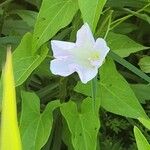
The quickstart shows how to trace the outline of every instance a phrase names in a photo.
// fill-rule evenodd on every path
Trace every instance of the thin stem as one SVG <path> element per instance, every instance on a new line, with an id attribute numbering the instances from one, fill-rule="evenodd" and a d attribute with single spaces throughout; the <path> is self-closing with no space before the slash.
<path id="1" fill-rule="evenodd" d="M 93 110 L 95 111 L 96 106 L 95 105 L 96 96 L 97 92 L 97 74 L 96 76 L 93 80 L 92 78 L 91 87 L 92 94 L 93 104 Z"/>
<path id="2" fill-rule="evenodd" d="M 0 7 L 3 7 L 9 3 L 13 1 L 14 0 L 7 0 L 3 2 L 0 4 Z"/>
<path id="3" fill-rule="evenodd" d="M 105 34 L 104 38 L 105 40 L 110 30 L 111 20 L 111 15 L 109 18 L 107 30 Z"/>
<path id="4" fill-rule="evenodd" d="M 124 21 L 133 16 L 134 16 L 134 14 L 130 14 L 128 15 L 123 17 L 116 20 L 111 23 L 112 27 L 109 29 L 112 30 L 113 29 Z M 146 8 L 150 6 L 150 3 L 146 5 L 142 8 L 137 11 L 136 12 L 136 13 L 140 13 L 141 12 Z"/>

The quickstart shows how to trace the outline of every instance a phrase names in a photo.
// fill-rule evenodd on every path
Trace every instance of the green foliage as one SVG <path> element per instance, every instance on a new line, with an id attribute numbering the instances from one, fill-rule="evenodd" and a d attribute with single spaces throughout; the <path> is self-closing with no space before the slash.
<path id="1" fill-rule="evenodd" d="M 40 150 L 45 144 L 51 132 L 53 121 L 53 110 L 59 106 L 60 105 L 59 101 L 50 102 L 46 107 L 43 113 L 41 115 L 40 110 L 40 102 L 38 97 L 33 93 L 26 92 L 22 92 L 22 109 L 20 123 L 21 139 L 22 137 L 23 149 L 26 150 Z"/>
<path id="2" fill-rule="evenodd" d="M 31 50 L 32 48 L 32 37 L 31 33 L 27 33 L 23 38 L 20 44 L 16 49 L 13 54 L 14 74 L 16 86 L 21 85 L 27 78 L 32 72 L 45 58 L 48 52 L 48 49 L 46 45 L 43 45 L 40 49 L 39 54 L 33 54 Z"/>
<path id="3" fill-rule="evenodd" d="M 40 9 L 40 11 L 38 15 L 34 30 L 32 47 L 34 52 L 43 44 L 51 38 L 62 28 L 69 24 L 74 16 L 78 9 L 77 0 L 73 1 L 73 0 L 52 0 L 51 1 L 47 0 L 43 0 L 42 5 Z"/>
<path id="4" fill-rule="evenodd" d="M 85 99 L 81 105 L 77 107 L 76 104 L 71 101 L 66 104 L 64 104 L 61 106 L 61 110 L 62 114 L 66 120 L 69 129 L 71 133 L 71 137 L 73 146 L 75 150 L 82 149 L 89 150 L 94 149 L 92 150 L 96 150 L 96 146 L 97 136 L 100 125 L 99 121 L 98 120 L 98 111 L 96 114 L 94 110 L 93 111 L 92 102 L 93 104 L 92 99 L 88 98 L 86 99 Z"/>
<path id="5" fill-rule="evenodd" d="M 101 105 L 107 110 L 114 113 L 129 117 L 137 118 L 141 116 L 145 117 L 143 118 L 147 117 L 139 102 L 138 101 L 130 87 L 126 81 L 116 70 L 114 64 L 111 60 L 106 60 L 105 64 L 104 64 L 100 70 L 100 78 L 101 78 L 100 82 L 101 88 L 100 86 L 100 91 L 102 98 Z M 111 72 L 111 75 L 108 73 Z"/>
<path id="6" fill-rule="evenodd" d="M 138 150 L 150 150 L 150 144 L 149 144 L 144 136 L 139 129 L 135 126 L 134 128 L 134 132 L 137 144 Z"/>
<path id="7" fill-rule="evenodd" d="M 84 22 L 87 22 L 89 24 L 93 31 L 94 32 L 97 25 L 97 23 L 102 12 L 104 6 L 107 0 L 92 0 L 94 1 L 88 0 L 78 0 L 80 9 L 81 11 Z"/>
<path id="8" fill-rule="evenodd" d="M 10 13 L 17 14 L 20 18 L 21 16 L 22 20 L 26 22 L 29 26 L 33 27 L 35 23 L 36 18 L 38 13 L 34 11 L 26 10 L 15 10 Z"/>
<path id="9" fill-rule="evenodd" d="M 139 120 L 144 126 L 150 130 L 150 120 L 149 119 L 139 118 Z"/>
<path id="10" fill-rule="evenodd" d="M 116 114 L 122 115 L 128 117 L 136 118 L 141 117 L 147 118 L 147 117 L 144 111 L 134 94 L 132 90 L 124 78 L 118 73 L 112 60 L 108 59 L 110 60 L 107 60 L 100 70 L 100 81 L 97 88 L 98 92 L 97 99 L 102 102 L 100 102 L 102 107 L 103 107 L 108 111 L 112 112 Z M 90 84 L 84 85 L 79 83 L 76 87 L 75 90 L 88 96 L 91 96 L 90 89 Z M 108 73 L 111 72 L 111 75 Z"/>
<path id="11" fill-rule="evenodd" d="M 150 46 L 149 42 L 150 32 L 149 28 L 150 18 L 150 0 L 82 0 L 20 0 L 2 0 L 0 3 L 0 72 L 1 74 L 5 58 L 7 45 L 11 45 L 13 53 L 13 65 L 16 88 L 18 108 L 20 123 L 21 136 L 23 144 L 23 150 L 68 150 L 137 150 L 137 146 L 141 150 L 145 150 L 150 149 L 148 144 L 150 137 L 149 131 L 150 125 L 148 116 L 150 116 L 150 84 L 150 79 L 149 75 L 150 71 L 150 61 L 149 52 Z M 75 42 L 76 38 L 76 34 L 83 22 L 87 22 L 90 26 L 96 39 L 101 37 L 105 39 L 110 48 L 108 56 L 99 71 L 99 75 L 85 85 L 80 82 L 76 73 L 64 78 L 65 77 L 54 76 L 50 71 L 49 66 L 50 62 L 53 58 L 50 43 L 50 39 Z M 0 101 L 2 98 L 2 84 L 0 81 Z"/>
<path id="12" fill-rule="evenodd" d="M 134 92 L 136 96 L 140 101 L 141 103 L 145 103 L 145 100 L 150 100 L 150 93 L 149 95 L 150 91 L 150 85 L 146 84 L 132 84 L 131 87 Z"/>
<path id="13" fill-rule="evenodd" d="M 141 58 L 139 62 L 139 65 L 142 71 L 144 71 L 146 73 L 150 73 L 150 56 L 146 56 L 142 58 Z"/>
<path id="14" fill-rule="evenodd" d="M 127 36 L 126 35 L 118 34 L 111 32 L 110 31 L 107 37 L 108 45 L 110 46 L 111 50 L 112 50 L 117 54 L 122 57 L 126 57 L 130 55 L 132 53 L 133 53 L 137 52 L 141 50 L 148 49 L 148 47 L 144 47 L 144 46 L 138 43 L 137 43 L 131 39 Z"/>

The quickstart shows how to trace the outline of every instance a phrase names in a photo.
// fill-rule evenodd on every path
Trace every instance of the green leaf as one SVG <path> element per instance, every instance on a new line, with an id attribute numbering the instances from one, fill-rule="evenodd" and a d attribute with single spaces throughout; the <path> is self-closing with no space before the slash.
<path id="1" fill-rule="evenodd" d="M 144 6 L 149 3 L 149 0 L 135 0 L 137 1 L 131 0 L 125 0 L 127 1 L 119 0 L 108 0 L 107 5 L 109 7 L 116 7 L 114 8 L 118 7 L 121 8 L 125 7 L 129 7 L 140 8 Z"/>
<path id="2" fill-rule="evenodd" d="M 46 56 L 48 52 L 48 49 L 46 45 L 44 45 L 40 48 L 39 53 L 40 54 L 35 54 L 33 55 L 31 50 L 32 46 L 32 37 L 31 33 L 26 33 L 28 34 L 25 34 L 20 44 L 16 49 L 13 54 L 13 59 L 14 73 L 16 86 L 21 85 L 28 77 L 37 66 L 43 61 Z"/>
<path id="3" fill-rule="evenodd" d="M 78 9 L 77 0 L 50 0 L 52 1 L 47 0 L 43 0 L 41 8 L 38 16 L 37 19 L 33 36 L 33 46 L 32 44 L 33 52 L 34 52 L 43 44 L 51 38 L 62 28 L 68 25 L 71 21 Z"/>
<path id="4" fill-rule="evenodd" d="M 10 13 L 16 14 L 22 18 L 29 26 L 33 27 L 35 23 L 36 18 L 38 13 L 34 11 L 26 10 L 14 10 Z"/>
<path id="5" fill-rule="evenodd" d="M 121 23 L 121 24 L 117 26 L 118 27 L 113 29 L 115 30 L 112 30 L 116 33 L 121 34 L 128 34 L 138 29 L 138 26 L 134 24 L 130 23 L 129 23 L 123 22 L 125 23 Z"/>
<path id="6" fill-rule="evenodd" d="M 102 98 L 101 105 L 107 110 L 114 113 L 122 115 L 127 117 L 136 118 L 140 117 L 147 118 L 147 117 L 144 111 L 136 97 L 134 93 L 127 82 L 117 71 L 115 67 L 115 65 L 111 59 L 107 59 L 105 63 L 101 68 L 100 71 L 100 85 L 101 85 L 99 93 L 100 92 L 102 96 Z"/>
<path id="7" fill-rule="evenodd" d="M 2 34 L 12 36 L 10 35 L 15 36 L 15 35 L 18 36 L 22 36 L 26 33 L 31 30 L 31 27 L 29 26 L 28 25 L 25 21 L 21 20 L 19 20 L 7 19 L 7 20 L 5 19 L 2 30 Z"/>
<path id="8" fill-rule="evenodd" d="M 27 2 L 31 4 L 36 6 L 37 8 L 41 8 L 40 7 L 42 0 L 24 0 Z"/>
<path id="9" fill-rule="evenodd" d="M 99 117 L 98 112 L 96 114 L 95 112 L 92 105 L 93 103 L 91 98 L 88 98 L 83 101 L 83 102 L 80 109 L 80 112 L 78 111 L 77 106 L 74 102 L 70 101 L 67 103 L 62 105 L 61 108 L 61 112 L 65 119 L 68 125 L 68 127 L 71 133 L 71 138 L 73 146 L 75 150 L 96 150 L 97 136 L 99 129 L 100 125 L 99 121 Z"/>
<path id="10" fill-rule="evenodd" d="M 150 130 L 150 119 L 141 118 L 137 119 L 147 128 Z"/>
<path id="11" fill-rule="evenodd" d="M 87 22 L 90 26 L 93 31 L 93 34 L 95 30 L 100 16 L 102 13 L 103 8 L 107 0 L 91 0 L 93 1 L 89 0 L 78 0 L 80 10 L 81 10 L 82 15 L 84 22 Z"/>
<path id="12" fill-rule="evenodd" d="M 118 34 L 111 32 L 110 31 L 107 37 L 107 41 L 110 48 L 110 49 L 120 56 L 122 57 L 126 57 L 130 55 L 132 53 L 133 53 L 137 52 L 141 50 L 147 49 L 149 48 L 137 43 L 131 39 L 127 36 L 126 35 Z"/>
<path id="13" fill-rule="evenodd" d="M 63 142 L 67 145 L 68 149 L 69 150 L 74 150 L 72 144 L 71 138 L 71 134 L 68 128 L 67 124 L 65 120 L 63 120 L 63 124 L 62 135 Z"/>
<path id="14" fill-rule="evenodd" d="M 113 10 L 107 9 L 109 10 L 105 11 L 106 12 L 102 14 L 97 26 L 97 29 L 95 35 L 97 38 L 101 37 L 106 38 L 107 34 L 109 30 L 112 16 Z"/>
<path id="15" fill-rule="evenodd" d="M 21 136 L 24 150 L 39 150 L 44 146 L 48 139 L 51 132 L 53 121 L 53 110 L 58 107 L 60 106 L 60 105 L 59 101 L 53 101 L 47 104 L 47 105 L 43 113 L 40 113 L 40 101 L 38 97 L 33 93 L 26 92 L 22 92 L 22 108 L 20 124 Z"/>
<path id="16" fill-rule="evenodd" d="M 108 59 L 105 63 L 100 69 L 100 82 L 98 83 L 97 90 L 97 101 L 99 100 L 103 108 L 110 112 L 124 116 L 133 118 L 137 118 L 136 119 L 140 117 L 147 118 L 147 116 L 144 111 L 139 102 L 135 96 L 134 93 L 125 79 L 118 73 L 112 60 Z M 79 83 L 76 87 L 75 89 L 76 91 L 84 94 L 91 97 L 90 89 L 90 85 L 89 83 L 85 85 Z"/>
<path id="17" fill-rule="evenodd" d="M 135 126 L 134 129 L 134 134 L 135 136 L 138 149 L 139 150 L 150 150 L 150 145 L 144 136 L 139 129 Z"/>
<path id="18" fill-rule="evenodd" d="M 146 14 L 139 13 L 126 8 L 123 10 L 125 10 L 132 14 L 133 15 L 134 15 L 139 18 L 144 20 L 150 24 L 150 17 Z"/>
<path id="19" fill-rule="evenodd" d="M 144 102 L 145 104 L 145 100 L 150 100 L 150 93 L 149 95 L 150 91 L 150 85 L 146 84 L 132 84 L 130 85 L 136 96 L 140 101 L 140 102 Z"/>
<path id="20" fill-rule="evenodd" d="M 13 73 L 12 60 L 11 47 L 8 47 L 7 50 L 8 51 L 7 54 L 5 66 L 2 77 L 3 83 L 3 91 L 2 108 L 0 128 L 1 133 L 0 134 L 0 149 L 3 150 L 22 150 L 22 145 L 21 141 L 19 128 L 18 126 L 17 113 L 16 96 L 14 78 Z"/>
<path id="21" fill-rule="evenodd" d="M 145 72 L 146 73 L 150 73 L 150 56 L 146 56 L 142 58 L 141 58 L 138 65 L 140 66 L 141 70 Z"/>
<path id="22" fill-rule="evenodd" d="M 0 46 L 0 72 L 2 70 L 3 64 L 5 60 L 6 56 L 6 48 L 1 45 Z"/>

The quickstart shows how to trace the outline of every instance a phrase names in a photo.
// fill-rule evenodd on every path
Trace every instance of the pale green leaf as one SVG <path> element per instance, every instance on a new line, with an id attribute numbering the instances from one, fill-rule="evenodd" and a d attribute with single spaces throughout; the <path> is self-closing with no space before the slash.
<path id="1" fill-rule="evenodd" d="M 137 119 L 144 125 L 144 126 L 150 130 L 150 119 L 140 118 Z"/>
<path id="2" fill-rule="evenodd" d="M 35 28 L 33 36 L 33 46 L 32 44 L 33 52 L 34 52 L 43 44 L 51 38 L 62 28 L 68 25 L 71 21 L 78 9 L 77 0 L 49 0 L 43 0 L 42 5 L 39 12 L 35 26 Z"/>
<path id="3" fill-rule="evenodd" d="M 53 121 L 53 110 L 58 107 L 59 107 L 60 104 L 59 101 L 55 101 L 48 103 L 43 113 L 40 113 L 40 101 L 38 97 L 33 93 L 26 92 L 22 92 L 22 108 L 20 125 L 21 135 L 22 140 L 23 144 L 23 149 L 26 150 L 40 150 L 46 143 L 48 139 L 51 132 Z"/>
<path id="4" fill-rule="evenodd" d="M 134 134 L 135 136 L 138 149 L 139 150 L 150 150 L 150 145 L 140 130 L 135 126 L 134 129 Z"/>
<path id="5" fill-rule="evenodd" d="M 17 115 L 16 96 L 14 79 L 13 72 L 12 61 L 12 57 L 10 49 L 7 54 L 7 57 L 4 70 L 3 71 L 3 78 L 2 76 L 3 84 L 3 93 L 2 108 L 1 119 L 0 132 L 1 130 L 0 137 L 0 149 L 3 150 L 22 150 L 21 140 L 20 138 L 20 134 L 18 126 Z"/>
<path id="6" fill-rule="evenodd" d="M 146 56 L 142 58 L 141 58 L 138 65 L 140 66 L 141 70 L 145 72 L 146 73 L 150 73 L 150 56 Z"/>
<path id="7" fill-rule="evenodd" d="M 111 32 L 110 31 L 107 37 L 107 41 L 110 48 L 110 49 L 120 56 L 122 57 L 126 57 L 130 55 L 132 53 L 133 53 L 143 50 L 148 49 L 148 47 L 146 47 L 138 43 L 137 43 L 131 39 L 127 36 L 126 35 L 118 34 Z"/>
<path id="8" fill-rule="evenodd" d="M 16 86 L 21 85 L 28 77 L 37 66 L 43 61 L 46 56 L 48 52 L 48 49 L 46 45 L 43 45 L 39 50 L 39 54 L 35 54 L 33 55 L 31 50 L 32 46 L 31 44 L 32 40 L 32 36 L 31 33 L 27 33 L 23 38 L 20 44 L 16 49 L 13 54 L 13 59 L 14 73 Z"/>
<path id="9" fill-rule="evenodd" d="M 93 31 L 94 32 L 98 22 L 100 16 L 102 12 L 104 6 L 107 0 L 78 0 L 80 10 L 81 10 L 82 15 L 84 22 L 87 22 L 90 26 Z"/>
<path id="10" fill-rule="evenodd" d="M 80 108 L 80 110 L 78 109 L 76 104 L 74 102 L 70 101 L 67 103 L 62 105 L 61 108 L 61 112 L 65 119 L 68 125 L 69 131 L 70 129 L 72 143 L 74 148 L 74 150 L 96 150 L 97 136 L 99 129 L 100 125 L 99 121 L 99 117 L 98 112 L 96 114 L 95 111 L 93 109 L 93 103 L 91 98 L 88 98 L 84 100 Z"/>

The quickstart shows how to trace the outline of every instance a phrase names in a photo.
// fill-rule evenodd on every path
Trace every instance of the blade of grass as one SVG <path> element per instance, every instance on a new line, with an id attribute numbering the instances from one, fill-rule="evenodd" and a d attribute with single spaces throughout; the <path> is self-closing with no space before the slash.
<path id="1" fill-rule="evenodd" d="M 113 60 L 114 60 L 128 69 L 132 72 L 136 74 L 136 75 L 140 77 L 149 83 L 150 83 L 150 77 L 144 73 L 139 69 L 124 59 L 122 58 L 118 55 L 111 51 L 110 50 L 109 55 Z"/>
<path id="2" fill-rule="evenodd" d="M 95 106 L 96 108 L 95 103 L 97 90 L 97 74 L 96 76 L 93 80 L 92 78 L 91 85 L 91 89 L 93 102 L 93 109 L 95 112 Z"/>

